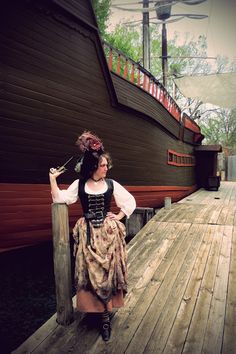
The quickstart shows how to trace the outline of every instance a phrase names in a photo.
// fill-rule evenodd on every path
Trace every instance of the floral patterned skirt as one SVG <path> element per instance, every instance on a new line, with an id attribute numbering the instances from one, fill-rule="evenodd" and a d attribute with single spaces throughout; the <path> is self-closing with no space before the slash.
<path id="1" fill-rule="evenodd" d="M 123 297 L 127 291 L 127 256 L 125 240 L 125 226 L 119 221 L 109 219 L 105 218 L 103 225 L 98 228 L 93 227 L 90 222 L 90 245 L 87 241 L 87 224 L 85 218 L 81 217 L 77 222 L 73 230 L 73 236 L 76 242 L 74 251 L 75 259 L 75 282 L 77 290 L 77 306 L 79 311 L 86 312 L 102 312 L 106 309 L 110 311 L 114 307 L 119 307 L 123 306 Z"/>

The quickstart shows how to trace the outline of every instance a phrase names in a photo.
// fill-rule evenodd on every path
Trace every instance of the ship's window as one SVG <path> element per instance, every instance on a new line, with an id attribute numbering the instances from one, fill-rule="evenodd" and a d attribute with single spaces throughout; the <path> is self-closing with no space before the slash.
<path id="1" fill-rule="evenodd" d="M 167 153 L 168 159 L 167 163 L 171 165 L 187 167 L 185 166 L 194 166 L 195 164 L 195 157 L 192 155 L 180 153 L 173 150 L 168 150 Z"/>
<path id="2" fill-rule="evenodd" d="M 168 159 L 171 163 L 173 160 L 173 154 L 169 152 Z"/>

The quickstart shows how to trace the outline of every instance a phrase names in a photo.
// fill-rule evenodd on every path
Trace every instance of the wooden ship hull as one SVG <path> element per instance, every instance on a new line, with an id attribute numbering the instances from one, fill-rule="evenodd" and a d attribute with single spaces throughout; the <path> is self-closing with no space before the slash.
<path id="1" fill-rule="evenodd" d="M 198 126 L 179 110 L 176 104 L 161 85 L 148 73 L 136 64 L 126 58 L 124 70 L 120 68 L 122 54 L 106 45 L 105 51 L 101 41 L 92 7 L 88 0 L 73 1 L 59 0 L 9 0 L 1 3 L 1 15 L 0 28 L 1 44 L 1 167 L 0 184 L 1 206 L 0 245 L 1 251 L 34 244 L 51 239 L 51 199 L 48 175 L 49 168 L 59 166 L 71 156 L 77 157 L 79 153 L 75 145 L 78 134 L 86 129 L 93 131 L 101 137 L 107 150 L 111 153 L 114 165 L 108 176 L 123 184 L 135 197 L 139 206 L 160 208 L 166 195 L 176 201 L 193 192 L 199 187 L 196 182 L 198 170 L 195 148 L 200 145 L 203 137 Z M 75 160 L 68 167 L 68 171 L 59 178 L 60 187 L 66 186 L 78 177 L 74 171 Z M 79 204 L 70 206 L 70 223 L 73 224 L 82 212 Z"/>

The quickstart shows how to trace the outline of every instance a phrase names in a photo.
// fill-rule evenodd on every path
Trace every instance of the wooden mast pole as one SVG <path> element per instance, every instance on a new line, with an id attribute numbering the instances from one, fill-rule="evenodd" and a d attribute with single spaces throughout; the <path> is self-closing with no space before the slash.
<path id="1" fill-rule="evenodd" d="M 149 22 L 149 12 L 147 11 L 148 12 L 143 12 L 143 65 L 146 70 L 150 71 L 150 41 Z M 143 8 L 149 8 L 149 0 L 143 0 Z"/>

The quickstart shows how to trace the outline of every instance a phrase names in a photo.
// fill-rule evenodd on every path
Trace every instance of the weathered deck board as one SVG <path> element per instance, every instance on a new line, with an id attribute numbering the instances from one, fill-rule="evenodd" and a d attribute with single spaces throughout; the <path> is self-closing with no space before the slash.
<path id="1" fill-rule="evenodd" d="M 235 346 L 236 322 L 236 300 L 235 302 L 236 296 L 236 230 L 234 227 L 232 242 L 231 255 L 229 275 L 228 290 L 226 308 L 225 321 L 224 332 L 224 336 L 222 352 L 224 354 L 233 353 L 236 351 Z"/>
<path id="2" fill-rule="evenodd" d="M 180 305 L 176 315 L 175 321 L 172 327 L 168 340 L 164 349 L 163 353 L 167 354 L 172 353 L 181 353 L 183 348 L 193 313 L 201 284 L 201 280 L 203 276 L 205 268 L 206 261 L 209 254 L 210 249 L 212 242 L 212 228 L 208 225 L 205 230 L 203 242 L 201 244 L 192 272 Z"/>
<path id="3" fill-rule="evenodd" d="M 220 249 L 222 239 L 223 227 L 218 225 L 213 232 L 213 241 L 209 256 L 206 265 L 206 267 L 201 285 L 198 296 L 190 326 L 185 343 L 183 353 L 200 353 L 202 349 L 205 331 L 206 331 L 207 322 L 209 314 L 212 296 L 213 292 Z"/>
<path id="4" fill-rule="evenodd" d="M 183 262 L 174 283 L 170 290 L 169 294 L 165 290 L 162 295 L 168 294 L 168 296 L 165 302 L 165 305 L 161 313 L 157 323 L 145 349 L 144 353 L 151 353 L 162 352 L 164 348 L 172 326 L 174 322 L 176 314 L 182 299 L 187 282 L 188 283 L 192 268 L 194 264 L 195 258 L 201 243 L 203 235 L 202 229 L 202 225 L 197 225 L 196 229 L 192 228 L 193 241 L 188 249 L 185 257 L 183 257 Z M 170 278 L 173 278 L 173 274 L 178 271 L 177 266 L 170 272 Z M 180 260 L 177 265 L 181 264 Z"/>
<path id="5" fill-rule="evenodd" d="M 228 226 L 225 226 L 223 231 L 222 244 L 219 257 L 214 287 L 210 310 L 209 316 L 205 333 L 204 340 L 203 348 L 202 353 L 221 353 L 221 348 L 223 335 L 224 323 L 224 319 L 226 303 L 229 268 L 232 233 L 232 227 Z M 214 338 L 214 341 L 211 339 Z"/>
<path id="6" fill-rule="evenodd" d="M 153 300 L 155 303 L 156 295 L 160 290 L 162 300 L 159 304 L 159 308 L 164 307 L 165 297 L 163 295 L 166 288 L 168 291 L 168 285 L 171 287 L 171 281 L 169 285 L 166 276 L 170 273 L 169 268 L 173 269 L 172 261 L 173 263 L 173 255 L 179 254 L 179 258 L 182 250 L 183 253 L 183 244 L 187 237 L 187 232 L 189 225 L 181 230 L 177 238 L 175 243 L 172 243 L 172 246 L 156 270 L 147 286 L 140 296 L 135 306 L 129 314 L 121 326 L 123 329 L 120 334 L 116 333 L 115 339 L 111 344 L 111 353 L 120 353 L 124 352 L 132 337 L 131 347 L 128 348 L 127 352 L 132 352 L 133 348 L 133 344 L 136 348 L 136 342 L 140 340 L 140 337 L 146 338 L 144 332 L 146 333 L 150 331 L 150 326 L 154 325 L 156 316 L 158 309 L 153 310 Z M 144 316 L 146 320 L 145 324 L 142 320 Z M 138 344 L 139 351 L 142 352 L 140 348 Z M 171 278 L 169 274 L 167 278 Z"/>
<path id="7" fill-rule="evenodd" d="M 181 202 L 173 204 L 171 210 L 161 209 L 137 235 L 130 243 L 128 247 L 129 261 L 129 292 L 126 298 L 126 306 L 115 312 L 112 322 L 112 334 L 111 339 L 108 343 L 103 342 L 95 325 L 88 316 L 83 316 L 75 311 L 75 320 L 69 327 L 62 327 L 56 323 L 55 316 L 24 343 L 13 353 L 79 353 L 99 354 L 104 353 L 163 353 L 167 354 L 174 353 L 220 353 L 224 354 L 236 353 L 236 270 L 236 204 L 236 182 L 223 182 L 218 192 L 213 192 L 201 190 L 185 198 Z"/>

